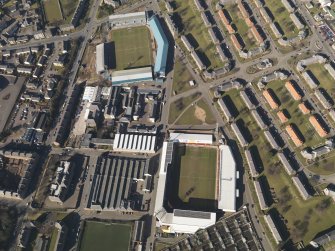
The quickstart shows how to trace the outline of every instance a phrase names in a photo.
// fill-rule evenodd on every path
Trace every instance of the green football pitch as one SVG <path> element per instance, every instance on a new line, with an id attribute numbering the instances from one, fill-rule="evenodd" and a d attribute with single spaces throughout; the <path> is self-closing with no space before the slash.
<path id="1" fill-rule="evenodd" d="M 140 26 L 142 27 L 137 27 L 121 29 L 113 30 L 111 34 L 112 43 L 115 47 L 114 50 L 115 54 L 113 58 L 113 69 L 117 70 L 121 70 L 135 68 L 139 67 L 148 66 L 152 64 L 152 57 L 151 53 L 152 49 L 150 40 L 151 40 L 149 29 L 144 26 Z"/>
<path id="2" fill-rule="evenodd" d="M 200 201 L 215 200 L 216 173 L 217 153 L 217 148 L 205 147 L 186 146 L 180 145 L 178 148 L 178 154 L 180 159 L 179 166 L 180 164 L 178 197 L 185 203 L 191 202 L 192 199 L 198 200 Z"/>
<path id="3" fill-rule="evenodd" d="M 122 224 L 100 223 L 101 222 L 86 221 L 85 224 L 82 240 L 80 244 L 80 251 L 125 251 L 129 250 L 130 239 L 131 235 L 131 225 Z"/>

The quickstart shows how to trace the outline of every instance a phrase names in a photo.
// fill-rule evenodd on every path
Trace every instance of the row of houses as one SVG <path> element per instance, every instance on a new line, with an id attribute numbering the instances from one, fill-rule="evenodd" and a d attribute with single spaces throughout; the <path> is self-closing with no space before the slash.
<path id="1" fill-rule="evenodd" d="M 280 147 L 275 138 L 270 130 L 265 130 L 267 131 L 264 131 L 265 138 L 266 138 L 268 142 L 271 146 L 272 148 L 276 150 L 280 150 L 281 147 Z"/>
<path id="2" fill-rule="evenodd" d="M 261 210 L 263 210 L 263 211 L 268 209 L 269 207 L 265 199 L 265 197 L 263 193 L 262 187 L 261 186 L 260 181 L 256 180 L 254 181 L 253 181 L 256 193 Z"/>
<path id="3" fill-rule="evenodd" d="M 316 89 L 314 93 L 316 97 L 323 107 L 323 108 L 329 110 L 327 109 L 331 109 L 333 105 L 333 101 L 326 92 L 325 90 Z"/>
<path id="4" fill-rule="evenodd" d="M 233 131 L 241 146 L 244 147 L 248 146 L 249 142 L 248 141 L 245 137 L 244 135 L 237 124 L 236 123 L 232 123 L 231 125 L 232 131 Z"/>
<path id="5" fill-rule="evenodd" d="M 285 128 L 286 131 L 289 136 L 295 145 L 298 147 L 302 146 L 303 142 L 304 143 L 299 134 L 297 131 L 297 128 L 291 125 L 287 125 Z"/>
<path id="6" fill-rule="evenodd" d="M 285 84 L 285 86 L 286 88 L 293 98 L 293 99 L 297 101 L 302 99 L 302 95 L 299 93 L 301 92 L 299 89 L 299 92 L 294 82 L 290 81 L 287 81 Z"/>
<path id="7" fill-rule="evenodd" d="M 256 122 L 259 127 L 263 130 L 267 129 L 268 126 L 267 125 L 263 118 L 264 117 L 260 114 L 259 109 L 254 109 L 256 110 L 251 110 L 251 113 Z"/>
<path id="8" fill-rule="evenodd" d="M 328 134 L 328 129 L 323 125 L 325 124 L 324 121 L 321 121 L 321 117 L 320 116 L 312 115 L 309 117 L 309 121 L 314 128 L 316 130 L 320 137 L 326 137 Z"/>
<path id="9" fill-rule="evenodd" d="M 245 149 L 245 154 L 248 166 L 249 166 L 249 168 L 251 176 L 252 177 L 254 178 L 259 176 L 259 171 L 258 173 L 259 167 L 258 169 L 254 161 L 254 159 L 252 153 L 248 148 L 246 151 Z"/>
<path id="10" fill-rule="evenodd" d="M 263 91 L 263 95 L 265 99 L 271 108 L 271 109 L 275 110 L 279 108 L 279 103 L 277 102 L 278 98 L 275 95 L 275 94 L 272 89 L 269 88 Z"/>
<path id="11" fill-rule="evenodd" d="M 254 104 L 253 100 L 255 100 L 255 96 L 251 89 L 250 88 L 246 88 L 245 90 L 240 91 L 240 95 L 245 104 L 248 108 L 250 110 L 251 110 L 255 109 L 256 105 L 258 105 L 259 104 Z M 252 95 L 252 97 L 249 96 Z M 248 90 L 248 94 L 247 92 Z"/>
<path id="12" fill-rule="evenodd" d="M 287 174 L 290 175 L 294 175 L 296 173 L 295 170 L 292 165 L 290 161 L 287 157 L 285 153 L 281 152 L 280 151 L 277 155 Z"/>
<path id="13" fill-rule="evenodd" d="M 228 107 L 225 102 L 223 98 L 222 98 L 218 100 L 218 104 L 221 109 L 222 110 L 225 117 L 228 122 L 232 120 L 234 118 Z"/>

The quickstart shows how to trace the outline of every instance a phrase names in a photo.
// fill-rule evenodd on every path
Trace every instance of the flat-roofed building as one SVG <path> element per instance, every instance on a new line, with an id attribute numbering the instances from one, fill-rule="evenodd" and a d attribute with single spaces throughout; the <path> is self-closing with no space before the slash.
<path id="1" fill-rule="evenodd" d="M 228 61 L 228 59 L 226 55 L 225 54 L 224 50 L 222 49 L 222 45 L 216 45 L 216 50 L 222 62 L 224 62 Z"/>
<path id="2" fill-rule="evenodd" d="M 206 27 L 210 27 L 211 26 L 211 22 L 209 20 L 207 16 L 207 12 L 201 12 L 200 15 Z"/>
<path id="3" fill-rule="evenodd" d="M 295 9 L 294 5 L 293 7 L 292 5 L 290 1 L 291 0 L 281 0 L 282 3 L 287 10 L 288 12 L 293 13 Z"/>
<path id="4" fill-rule="evenodd" d="M 321 119 L 319 117 L 318 119 L 315 115 L 311 115 L 309 118 L 309 121 L 312 125 L 319 135 L 321 137 L 326 137 L 328 134 L 327 129 L 322 126 L 319 120 Z"/>
<path id="5" fill-rule="evenodd" d="M 273 149 L 278 150 L 280 149 L 280 147 L 274 137 L 270 131 L 267 130 L 265 131 L 264 132 L 265 137 Z"/>
<path id="6" fill-rule="evenodd" d="M 301 21 L 299 17 L 298 17 L 296 13 L 291 13 L 290 16 L 291 19 L 295 25 L 298 29 L 298 30 L 302 30 L 305 26 Z"/>
<path id="7" fill-rule="evenodd" d="M 237 38 L 235 34 L 231 34 L 230 37 L 234 46 L 237 51 L 241 51 L 243 47 Z"/>
<path id="8" fill-rule="evenodd" d="M 270 27 L 272 30 L 271 25 L 272 21 L 273 21 L 268 12 L 265 8 L 260 8 L 259 10 L 262 17 L 265 21 L 266 23 L 270 23 Z"/>
<path id="9" fill-rule="evenodd" d="M 320 91 L 322 90 L 316 89 L 314 93 L 316 97 L 323 107 L 325 109 L 330 109 L 332 106 L 332 102 L 328 99 L 330 99 L 330 97 L 326 97 L 330 95 L 325 96 L 327 95 L 324 94 L 325 90 L 322 91 L 324 92 Z"/>
<path id="10" fill-rule="evenodd" d="M 200 11 L 204 11 L 204 7 L 202 5 L 200 1 L 202 0 L 194 0 L 195 5 L 198 10 L 198 11 L 202 12 Z"/>
<path id="11" fill-rule="evenodd" d="M 147 17 L 146 12 L 133 12 L 135 13 L 118 14 L 110 15 L 108 18 L 108 22 L 111 28 L 112 27 L 123 27 L 134 26 L 145 25 L 147 22 Z"/>
<path id="12" fill-rule="evenodd" d="M 224 100 L 225 99 L 220 98 L 218 101 L 219 106 L 221 109 L 225 117 L 228 122 L 232 120 L 233 120 L 234 117 L 230 111 Z"/>
<path id="13" fill-rule="evenodd" d="M 335 81 L 335 70 L 332 64 L 331 63 L 327 63 L 323 65 L 325 66 L 324 67 L 327 71 L 332 77 Z"/>
<path id="14" fill-rule="evenodd" d="M 262 117 L 262 116 L 259 112 L 257 108 L 256 110 L 252 110 L 251 113 L 257 124 L 262 130 L 264 130 L 268 127 L 267 126 L 265 122 Z"/>
<path id="15" fill-rule="evenodd" d="M 241 146 L 244 147 L 248 146 L 249 143 L 248 142 L 245 138 L 239 127 L 236 123 L 232 123 L 231 125 L 232 131 L 233 131 Z"/>
<path id="16" fill-rule="evenodd" d="M 314 81 L 315 77 L 311 71 L 309 70 L 302 72 L 301 74 L 308 86 L 312 89 L 314 89 L 318 87 L 318 83 L 317 83 Z"/>
<path id="17" fill-rule="evenodd" d="M 167 25 L 170 31 L 173 36 L 174 37 L 175 37 L 179 34 L 179 30 L 178 28 L 173 21 L 170 15 L 166 14 L 165 16 L 164 14 L 164 18 Z"/>
<path id="18" fill-rule="evenodd" d="M 271 215 L 269 214 L 270 215 L 266 215 L 265 214 L 264 219 L 269 229 L 272 234 L 272 236 L 273 236 L 276 243 L 277 244 L 278 244 L 282 242 L 282 238 L 273 220 Z"/>
<path id="19" fill-rule="evenodd" d="M 165 78 L 167 63 L 167 59 L 169 47 L 169 43 L 163 29 L 162 28 L 159 20 L 156 15 L 154 16 L 153 16 L 149 19 L 148 23 L 153 34 L 157 45 L 157 49 L 156 54 L 154 69 L 155 77 L 161 78 Z"/>
<path id="20" fill-rule="evenodd" d="M 244 20 L 249 28 L 253 27 L 254 25 L 254 24 L 251 20 L 250 18 L 247 18 Z"/>
<path id="21" fill-rule="evenodd" d="M 293 142 L 297 147 L 299 147 L 303 145 L 303 141 L 297 133 L 295 128 L 294 130 L 294 126 L 293 128 L 292 125 L 287 125 L 285 128 L 286 131 Z"/>
<path id="22" fill-rule="evenodd" d="M 219 17 L 222 22 L 224 25 L 225 26 L 230 24 L 231 22 L 231 21 L 227 16 L 226 11 L 225 11 L 221 9 L 218 11 L 218 13 Z"/>
<path id="23" fill-rule="evenodd" d="M 189 52 L 193 51 L 194 49 L 190 42 L 189 41 L 186 36 L 182 35 L 181 38 L 181 40 L 186 48 Z"/>
<path id="24" fill-rule="evenodd" d="M 295 85 L 292 81 L 287 81 L 285 84 L 285 86 L 289 93 L 290 93 L 294 100 L 301 100 L 302 98 L 302 96 L 297 89 Z"/>
<path id="25" fill-rule="evenodd" d="M 285 170 L 289 175 L 294 175 L 296 173 L 289 160 L 286 156 L 285 154 L 280 152 L 280 153 L 277 154 L 277 155 Z"/>
<path id="26" fill-rule="evenodd" d="M 275 95 L 273 91 L 271 90 L 273 89 L 267 89 L 263 91 L 263 95 L 265 99 L 271 108 L 271 109 L 275 110 L 279 108 L 279 104 L 277 102 L 277 98 L 273 96 Z"/>
<path id="27" fill-rule="evenodd" d="M 249 166 L 250 173 L 253 178 L 258 177 L 259 175 L 258 169 L 255 164 L 254 159 L 250 150 L 248 148 L 246 151 L 245 149 L 245 154 L 248 166 Z"/>
<path id="28" fill-rule="evenodd" d="M 254 185 L 256 193 L 259 203 L 261 210 L 267 210 L 269 207 L 267 203 L 266 202 L 263 192 L 260 182 L 256 180 L 255 182 L 254 180 Z"/>
<path id="29" fill-rule="evenodd" d="M 250 110 L 254 109 L 255 107 L 255 106 L 248 95 L 243 89 L 241 92 L 240 90 L 240 95 L 245 104 L 248 108 Z"/>
<path id="30" fill-rule="evenodd" d="M 236 187 L 236 163 L 234 159 L 233 155 L 229 146 L 225 145 L 219 145 L 220 157 L 220 161 L 219 165 L 220 167 L 219 188 L 220 193 L 218 197 L 218 208 L 226 212 L 236 212 L 236 198 L 237 194 Z"/>
<path id="31" fill-rule="evenodd" d="M 329 115 L 331 119 L 335 122 L 335 110 L 333 109 L 332 108 L 329 112 Z"/>
<path id="32" fill-rule="evenodd" d="M 192 50 L 191 55 L 194 61 L 199 69 L 199 70 L 203 70 L 207 68 L 206 67 L 203 63 L 198 55 L 199 54 L 195 51 L 193 51 Z"/>
<path id="33" fill-rule="evenodd" d="M 173 142 L 176 142 L 188 144 L 193 144 L 208 145 L 212 145 L 213 143 L 213 135 L 211 134 L 196 134 L 184 133 L 172 132 L 174 133 L 170 133 L 170 137 L 169 140 Z"/>
<path id="34" fill-rule="evenodd" d="M 208 31 L 209 34 L 213 43 L 215 44 L 219 44 L 220 42 L 220 41 L 217 37 L 217 36 L 214 31 L 213 28 L 209 28 Z"/>
<path id="35" fill-rule="evenodd" d="M 304 200 L 306 200 L 310 198 L 311 196 L 303 183 L 299 174 L 298 176 L 292 177 L 293 184 L 295 185 L 299 193 Z"/>
<path id="36" fill-rule="evenodd" d="M 156 147 L 156 135 L 154 134 L 143 134 L 123 133 L 117 133 L 114 140 L 113 144 L 113 148 L 115 151 L 130 152 L 152 153 L 155 153 Z"/>
<path id="37" fill-rule="evenodd" d="M 281 30 L 278 26 L 278 24 L 276 22 L 272 23 L 272 21 L 269 25 L 270 28 L 273 33 L 277 39 L 281 38 L 283 35 L 282 31 Z"/>
<path id="38" fill-rule="evenodd" d="M 105 44 L 103 43 L 96 45 L 96 73 L 99 74 L 103 73 L 106 69 L 105 58 Z"/>
<path id="39" fill-rule="evenodd" d="M 152 68 L 150 67 L 142 67 L 144 68 L 139 68 L 124 70 L 116 71 L 112 72 L 111 77 L 112 84 L 115 85 L 129 84 L 144 81 L 152 81 L 153 79 Z"/>

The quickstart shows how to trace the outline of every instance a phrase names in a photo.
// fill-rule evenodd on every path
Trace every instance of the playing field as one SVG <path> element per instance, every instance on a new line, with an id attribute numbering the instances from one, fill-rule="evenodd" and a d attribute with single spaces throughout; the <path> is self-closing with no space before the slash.
<path id="1" fill-rule="evenodd" d="M 135 68 L 139 67 L 148 66 L 152 64 L 151 46 L 150 39 L 151 41 L 149 29 L 143 26 L 144 27 L 138 27 L 122 29 L 115 30 L 111 32 L 112 46 L 114 49 L 115 56 L 113 61 L 112 69 L 121 70 Z"/>
<path id="2" fill-rule="evenodd" d="M 215 200 L 215 190 L 217 154 L 217 149 L 208 147 L 200 147 L 180 145 L 178 148 L 178 153 L 177 153 L 180 158 L 180 169 L 179 184 L 178 195 L 180 199 L 184 202 L 190 202 L 191 199 L 210 200 Z"/>
<path id="3" fill-rule="evenodd" d="M 128 251 L 130 242 L 131 234 L 131 226 L 124 224 L 114 224 L 97 222 L 87 221 L 85 223 L 83 236 L 80 245 L 80 251 Z"/>
<path id="4" fill-rule="evenodd" d="M 63 19 L 60 7 L 59 2 L 58 0 L 45 0 L 47 1 L 43 1 L 43 5 L 46 16 L 48 22 L 51 23 L 59 21 L 62 21 Z"/>

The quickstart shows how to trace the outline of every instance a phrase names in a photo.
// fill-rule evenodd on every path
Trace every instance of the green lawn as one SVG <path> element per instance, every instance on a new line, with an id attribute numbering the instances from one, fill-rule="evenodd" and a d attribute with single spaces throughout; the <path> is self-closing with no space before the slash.
<path id="1" fill-rule="evenodd" d="M 183 63 L 177 58 L 177 60 L 175 60 L 174 69 L 173 83 L 172 92 L 172 96 L 174 92 L 177 94 L 179 94 L 188 90 L 192 88 L 189 83 L 189 81 L 193 79 L 191 75 L 191 74 Z"/>
<path id="2" fill-rule="evenodd" d="M 232 23 L 236 26 L 237 30 L 237 32 L 241 37 L 245 45 L 245 49 L 249 51 L 249 50 L 254 48 L 258 46 L 257 42 L 252 33 L 250 29 L 247 25 L 242 15 L 237 6 L 237 4 L 232 4 L 234 5 L 226 5 L 225 7 L 229 14 L 232 19 Z"/>
<path id="3" fill-rule="evenodd" d="M 178 197 L 184 202 L 188 202 L 192 199 L 215 200 L 216 171 L 217 155 L 217 148 L 203 147 L 187 146 L 181 145 L 178 149 L 178 154 L 180 158 L 180 167 Z"/>
<path id="4" fill-rule="evenodd" d="M 79 251 L 128 251 L 129 249 L 131 234 L 131 226 L 124 224 L 115 224 L 98 222 L 88 221 L 85 223 L 84 230 L 82 238 Z"/>
<path id="5" fill-rule="evenodd" d="M 266 5 L 270 10 L 275 19 L 275 23 L 276 21 L 284 32 L 284 36 L 288 38 L 297 36 L 299 32 L 297 28 L 294 24 L 289 15 L 289 13 L 280 0 L 265 0 Z"/>
<path id="6" fill-rule="evenodd" d="M 264 135 L 258 127 L 236 90 L 232 90 L 224 94 L 230 96 L 239 113 L 236 119 L 243 119 L 244 123 L 252 136 L 252 141 L 249 146 L 249 148 L 254 147 L 259 154 L 260 159 L 259 162 L 264 169 L 263 175 L 265 175 L 269 184 L 278 200 L 278 203 L 272 204 L 287 221 L 287 226 L 294 243 L 298 242 L 302 240 L 306 246 L 310 240 L 314 238 L 317 233 L 335 225 L 335 218 L 332 216 L 335 212 L 335 205 L 327 200 L 329 198 L 325 196 L 320 196 L 314 197 L 306 201 L 302 200 L 298 192 L 292 182 L 290 177 L 285 172 L 277 157 L 274 157 L 270 146 L 265 139 Z M 259 214 L 262 214 L 258 206 Z"/>
<path id="7" fill-rule="evenodd" d="M 320 88 L 321 87 L 328 91 L 326 92 L 334 98 L 335 88 L 334 81 L 335 83 L 335 81 L 324 67 L 323 65 L 317 64 L 312 64 L 307 67 L 314 75 L 318 80 L 320 84 Z"/>
<path id="8" fill-rule="evenodd" d="M 196 105 L 189 107 L 185 113 L 184 113 L 176 123 L 178 125 L 201 125 L 205 123 L 206 124 L 212 124 L 216 123 L 216 121 L 209 107 L 206 102 L 202 99 L 198 101 L 197 100 Z M 199 107 L 200 109 L 200 113 L 204 112 L 205 116 L 204 118 L 201 114 L 197 114 L 197 108 L 199 113 Z"/>
<path id="9" fill-rule="evenodd" d="M 327 175 L 334 174 L 335 172 L 335 155 L 332 151 L 331 153 L 321 157 L 318 161 L 319 162 L 314 163 L 311 165 L 307 166 L 309 170 L 310 170 L 315 173 L 321 175 Z"/>
<path id="10" fill-rule="evenodd" d="M 180 98 L 174 102 L 170 104 L 169 117 L 169 123 L 172 124 L 185 109 L 193 102 L 198 98 L 200 97 L 200 93 L 196 93 L 194 94 L 184 98 Z"/>
<path id="11" fill-rule="evenodd" d="M 66 21 L 66 23 L 70 23 L 70 22 L 77 7 L 79 0 L 59 0 L 60 2 L 64 17 L 64 18 Z"/>
<path id="12" fill-rule="evenodd" d="M 284 125 L 283 123 L 282 129 L 285 130 L 285 126 L 289 124 L 294 124 L 297 126 L 304 138 L 305 142 L 300 148 L 302 149 L 306 147 L 311 147 L 316 146 L 324 142 L 324 139 L 319 136 L 308 120 L 310 115 L 305 115 L 299 110 L 298 106 L 300 102 L 294 100 L 285 87 L 285 81 L 278 80 L 280 81 L 273 81 L 267 84 L 267 87 L 271 88 L 279 99 L 281 104 L 280 107 L 281 110 L 285 110 L 288 112 L 290 119 Z M 273 114 L 276 118 L 277 116 L 274 111 Z M 292 141 L 292 146 L 295 147 Z"/>
<path id="13" fill-rule="evenodd" d="M 48 22 L 50 23 L 59 22 L 63 20 L 63 19 L 60 7 L 58 0 L 47 0 L 43 2 L 44 9 L 46 16 Z"/>
<path id="14" fill-rule="evenodd" d="M 177 8 L 175 12 L 180 16 L 183 27 L 183 33 L 187 36 L 191 36 L 195 39 L 199 46 L 196 47 L 204 63 L 209 69 L 221 68 L 224 64 L 219 57 L 216 52 L 215 47 L 210 37 L 209 38 L 208 30 L 202 20 L 199 11 L 197 10 L 193 0 L 175 0 Z"/>
<path id="15" fill-rule="evenodd" d="M 116 30 L 112 31 L 111 35 L 112 41 L 115 47 L 115 56 L 113 60 L 115 59 L 115 64 L 113 68 L 117 70 L 121 70 L 151 65 L 152 61 L 150 37 L 150 33 L 147 27 L 143 26 L 141 27 L 136 27 Z"/>

